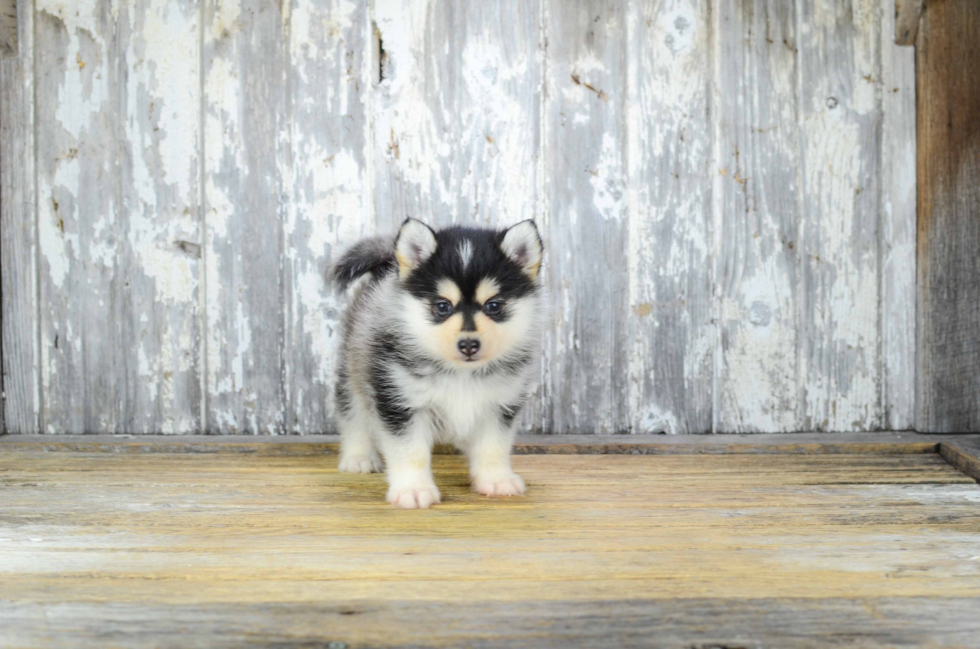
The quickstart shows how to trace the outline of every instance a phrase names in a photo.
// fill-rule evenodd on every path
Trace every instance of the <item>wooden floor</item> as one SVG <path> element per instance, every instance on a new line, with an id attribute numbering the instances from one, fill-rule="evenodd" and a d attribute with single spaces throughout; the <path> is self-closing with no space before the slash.
<path id="1" fill-rule="evenodd" d="M 428 511 L 398 511 L 383 503 L 383 477 L 337 474 L 335 455 L 298 445 L 192 453 L 85 451 L 84 443 L 63 451 L 37 444 L 0 444 L 0 646 L 390 646 L 557 646 L 783 647 L 904 645 L 980 647 L 980 486 L 923 444 L 892 453 L 625 455 L 522 455 L 513 462 L 530 487 L 524 498 L 492 500 L 470 493 L 462 457 L 437 455 L 434 468 L 444 503 Z"/>

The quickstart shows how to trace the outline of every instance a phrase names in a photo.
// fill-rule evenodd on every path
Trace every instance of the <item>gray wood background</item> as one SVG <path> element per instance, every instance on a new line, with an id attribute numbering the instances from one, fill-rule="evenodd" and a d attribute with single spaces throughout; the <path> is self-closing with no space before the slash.
<path id="1" fill-rule="evenodd" d="M 546 274 L 555 302 L 555 321 L 547 333 L 539 394 L 523 420 L 526 428 L 553 433 L 846 431 L 909 428 L 915 411 L 915 50 L 894 45 L 894 0 L 285 0 L 206 1 L 174 0 L 18 0 L 18 37 L 0 60 L 4 423 L 9 432 L 84 433 L 307 433 L 332 431 L 332 385 L 342 299 L 327 290 L 322 272 L 338 252 L 361 236 L 390 231 L 408 214 L 432 222 L 501 225 L 535 217 L 547 240 Z"/>

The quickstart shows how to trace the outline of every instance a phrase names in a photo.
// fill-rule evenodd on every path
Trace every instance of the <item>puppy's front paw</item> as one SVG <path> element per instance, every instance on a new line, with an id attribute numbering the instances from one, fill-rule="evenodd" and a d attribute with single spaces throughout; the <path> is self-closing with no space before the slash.
<path id="1" fill-rule="evenodd" d="M 382 463 L 379 457 L 367 455 L 351 455 L 347 456 L 341 456 L 338 466 L 338 471 L 352 473 L 373 473 L 382 471 Z"/>
<path id="2" fill-rule="evenodd" d="M 388 490 L 386 499 L 394 506 L 406 509 L 427 509 L 433 504 L 441 503 L 441 497 L 438 488 L 432 483 L 410 483 L 406 484 L 393 484 Z"/>
<path id="3" fill-rule="evenodd" d="M 526 485 L 522 478 L 518 474 L 512 472 L 508 473 L 480 474 L 472 476 L 472 489 L 478 493 L 488 496 L 512 496 L 523 495 L 526 489 Z"/>

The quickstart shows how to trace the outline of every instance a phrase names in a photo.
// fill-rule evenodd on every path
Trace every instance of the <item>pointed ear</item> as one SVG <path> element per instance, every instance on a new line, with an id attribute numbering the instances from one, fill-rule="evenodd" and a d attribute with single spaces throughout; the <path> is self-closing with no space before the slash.
<path id="1" fill-rule="evenodd" d="M 404 278 L 426 261 L 435 252 L 437 245 L 435 234 L 431 228 L 416 219 L 408 218 L 402 225 L 395 242 L 395 254 L 399 269 L 400 278 Z"/>
<path id="2" fill-rule="evenodd" d="M 542 242 L 533 220 L 525 220 L 511 227 L 505 231 L 500 247 L 503 252 L 513 261 L 532 279 L 536 279 L 542 260 Z"/>

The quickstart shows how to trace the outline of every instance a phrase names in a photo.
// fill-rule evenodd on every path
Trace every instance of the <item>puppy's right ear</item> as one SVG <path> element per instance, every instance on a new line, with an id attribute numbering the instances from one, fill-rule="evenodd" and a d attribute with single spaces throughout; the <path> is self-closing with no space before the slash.
<path id="1" fill-rule="evenodd" d="M 403 279 L 420 266 L 435 252 L 437 245 L 435 234 L 432 229 L 420 221 L 408 217 L 401 227 L 395 243 L 395 254 L 398 265 L 400 277 Z"/>
<path id="2" fill-rule="evenodd" d="M 525 274 L 533 280 L 536 280 L 542 261 L 542 242 L 536 226 L 533 220 L 525 220 L 511 227 L 505 231 L 501 243 L 501 250 L 523 270 Z"/>

